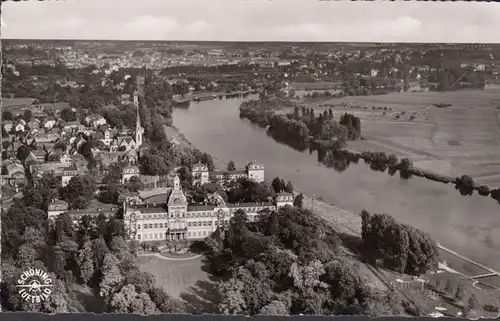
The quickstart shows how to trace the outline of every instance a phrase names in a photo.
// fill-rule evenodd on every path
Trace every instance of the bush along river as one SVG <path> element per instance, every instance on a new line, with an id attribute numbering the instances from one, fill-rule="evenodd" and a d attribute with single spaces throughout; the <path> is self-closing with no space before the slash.
<path id="1" fill-rule="evenodd" d="M 268 136 L 274 136 L 261 125 L 255 124 L 246 119 L 240 118 L 240 103 L 257 97 L 251 96 L 241 99 L 229 99 L 204 101 L 186 108 L 174 110 L 174 124 L 180 131 L 194 146 L 224 161 L 233 160 L 239 168 L 253 159 L 264 164 L 267 180 L 278 176 L 291 181 L 297 189 L 307 194 L 322 198 L 327 202 L 357 213 L 364 209 L 374 213 L 387 213 L 403 223 L 409 224 L 430 234 L 435 240 L 467 257 L 498 270 L 500 269 L 500 216 L 498 212 L 500 208 L 496 200 L 470 192 L 470 185 L 466 182 L 456 185 L 461 192 L 457 192 L 453 184 L 441 184 L 419 176 L 417 170 L 412 168 L 411 162 L 402 160 L 385 160 L 377 153 L 356 155 L 340 149 L 328 150 L 313 144 L 299 144 L 294 149 Z M 379 172 L 383 170 L 393 174 L 399 172 L 399 175 L 389 175 Z M 463 197 L 460 193 L 470 195 Z M 381 157 L 382 161 L 374 161 Z"/>

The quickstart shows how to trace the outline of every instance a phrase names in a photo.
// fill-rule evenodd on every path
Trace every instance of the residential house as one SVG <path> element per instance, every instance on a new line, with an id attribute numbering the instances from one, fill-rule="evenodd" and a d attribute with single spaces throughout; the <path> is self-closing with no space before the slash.
<path id="1" fill-rule="evenodd" d="M 72 121 L 74 122 L 64 122 L 63 125 L 62 124 L 64 130 L 70 132 L 75 132 L 83 131 L 85 130 L 85 126 L 76 121 Z"/>
<path id="2" fill-rule="evenodd" d="M 25 181 L 25 173 L 23 165 L 16 161 L 5 161 L 2 167 L 2 178 L 10 185 L 14 187 L 16 186 L 23 185 Z"/>
<path id="3" fill-rule="evenodd" d="M 66 152 L 62 154 L 61 155 L 59 159 L 60 162 L 64 164 L 71 164 L 72 162 L 72 157 Z"/>
<path id="4" fill-rule="evenodd" d="M 127 166 L 125 166 L 122 170 L 122 181 L 121 179 L 122 184 L 124 184 L 129 181 L 132 177 L 139 177 L 139 169 L 137 166 L 129 165 Z"/>
<path id="5" fill-rule="evenodd" d="M 69 215 L 72 220 L 74 224 L 79 224 L 78 223 L 84 216 L 88 216 L 91 218 L 96 218 L 100 215 L 102 214 L 107 218 L 116 217 L 119 211 L 119 207 L 111 207 L 109 208 L 103 208 L 75 210 L 69 210 L 65 212 L 65 213 Z"/>
<path id="6" fill-rule="evenodd" d="M 61 176 L 63 169 L 68 166 L 67 165 L 59 162 L 49 162 L 45 163 L 41 163 L 43 164 L 36 163 L 29 165 L 30 172 L 34 178 L 41 178 L 44 173 L 52 173 L 57 176 Z"/>
<path id="7" fill-rule="evenodd" d="M 45 121 L 45 123 L 43 125 L 44 128 L 48 130 L 52 129 L 56 124 L 57 123 L 56 120 L 50 117 Z"/>
<path id="8" fill-rule="evenodd" d="M 15 127 L 15 131 L 18 132 L 24 132 L 25 130 L 25 125 L 21 122 L 20 122 L 16 124 Z"/>
<path id="9" fill-rule="evenodd" d="M 8 121 L 3 121 L 3 127 L 5 131 L 5 132 L 10 133 L 14 127 L 14 123 L 12 121 L 6 120 Z"/>
<path id="10" fill-rule="evenodd" d="M 136 150 L 129 150 L 131 151 L 124 152 L 120 157 L 120 161 L 133 165 L 136 165 L 138 162 L 138 151 Z"/>
<path id="11" fill-rule="evenodd" d="M 92 114 L 85 117 L 85 124 L 88 126 L 96 128 L 97 127 L 102 126 L 106 124 L 106 119 L 102 116 L 98 114 Z"/>
<path id="12" fill-rule="evenodd" d="M 100 152 L 97 157 L 97 161 L 101 170 L 101 171 L 106 172 L 110 165 L 114 163 L 118 163 L 120 160 L 120 158 L 123 153 L 121 152 Z"/>
<path id="13" fill-rule="evenodd" d="M 293 205 L 294 199 L 292 194 L 285 192 L 281 192 L 277 194 L 275 198 L 275 202 L 280 204 L 281 205 L 280 207 L 288 205 L 292 207 L 293 207 Z"/>
<path id="14" fill-rule="evenodd" d="M 53 220 L 59 215 L 63 213 L 68 211 L 69 208 L 68 203 L 62 200 L 57 199 L 53 199 L 51 203 L 49 204 L 47 213 L 49 219 Z"/>
<path id="15" fill-rule="evenodd" d="M 31 154 L 33 154 L 37 162 L 42 163 L 46 162 L 47 152 L 44 150 L 41 149 L 31 150 Z"/>
<path id="16" fill-rule="evenodd" d="M 69 139 L 69 142 L 72 147 L 74 147 L 75 150 L 79 151 L 87 141 L 86 139 L 81 136 L 83 135 L 77 135 L 79 136 L 74 136 Z"/>
<path id="17" fill-rule="evenodd" d="M 74 177 L 80 174 L 80 172 L 77 167 L 73 166 L 71 166 L 63 169 L 61 179 L 61 187 L 63 187 L 67 186 L 70 180 Z"/>

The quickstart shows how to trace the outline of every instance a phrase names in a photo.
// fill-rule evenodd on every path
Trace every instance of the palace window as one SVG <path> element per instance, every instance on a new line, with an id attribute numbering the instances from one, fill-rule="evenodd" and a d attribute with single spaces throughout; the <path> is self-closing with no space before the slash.
<path id="1" fill-rule="evenodd" d="M 212 221 L 208 221 L 208 226 L 212 226 Z"/>
<path id="2" fill-rule="evenodd" d="M 159 228 L 163 228 L 163 223 L 159 223 Z"/>
<path id="3" fill-rule="evenodd" d="M 153 224 L 149 224 L 149 228 L 153 228 Z"/>
<path id="4" fill-rule="evenodd" d="M 201 231 L 198 231 L 198 236 L 201 236 Z"/>
<path id="5" fill-rule="evenodd" d="M 191 237 L 191 232 L 188 232 L 187 235 L 189 237 Z"/>
<path id="6" fill-rule="evenodd" d="M 205 221 L 203 221 L 202 224 L 202 226 L 207 226 L 207 222 Z"/>
<path id="7" fill-rule="evenodd" d="M 141 229 L 141 224 L 137 224 L 137 229 Z"/>
<path id="8" fill-rule="evenodd" d="M 154 223 L 154 227 L 155 229 L 158 228 L 157 223 Z"/>
<path id="9" fill-rule="evenodd" d="M 154 239 L 158 239 L 158 234 L 156 233 L 154 233 Z"/>
<path id="10" fill-rule="evenodd" d="M 147 240 L 148 238 L 148 233 L 145 233 L 144 238 L 145 239 Z"/>
<path id="11" fill-rule="evenodd" d="M 141 239 L 141 234 L 138 234 L 137 237 L 139 239 Z"/>
<path id="12" fill-rule="evenodd" d="M 191 227 L 192 226 L 191 222 L 188 222 L 188 226 Z"/>

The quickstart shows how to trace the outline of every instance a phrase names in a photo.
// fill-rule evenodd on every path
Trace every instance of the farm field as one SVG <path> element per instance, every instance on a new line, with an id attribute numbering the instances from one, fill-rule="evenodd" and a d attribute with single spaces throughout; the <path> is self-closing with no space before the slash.
<path id="1" fill-rule="evenodd" d="M 398 156 L 411 158 L 417 168 L 426 169 L 442 174 L 455 176 L 467 174 L 473 177 L 476 182 L 493 186 L 500 186 L 500 109 L 500 90 L 465 90 L 453 92 L 398 93 L 386 95 L 335 98 L 305 105 L 313 108 L 318 112 L 333 108 L 335 118 L 346 112 L 352 113 L 361 118 L 363 140 L 349 143 L 349 148 L 359 151 L 369 150 L 393 153 Z M 452 104 L 440 109 L 432 104 Z"/>

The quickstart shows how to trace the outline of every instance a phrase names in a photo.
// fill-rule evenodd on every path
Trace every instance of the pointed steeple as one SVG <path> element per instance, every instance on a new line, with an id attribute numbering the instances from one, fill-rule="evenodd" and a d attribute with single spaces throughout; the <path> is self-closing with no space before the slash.
<path id="1" fill-rule="evenodd" d="M 174 186 L 173 190 L 175 191 L 179 191 L 180 189 L 180 179 L 178 175 L 176 175 L 174 179 Z"/>
<path id="2" fill-rule="evenodd" d="M 136 134 L 135 132 L 136 137 L 135 141 L 137 146 L 141 146 L 143 142 L 143 136 L 144 130 L 141 125 L 141 123 L 139 109 L 138 93 L 136 90 L 134 93 L 134 103 L 136 110 Z"/>

